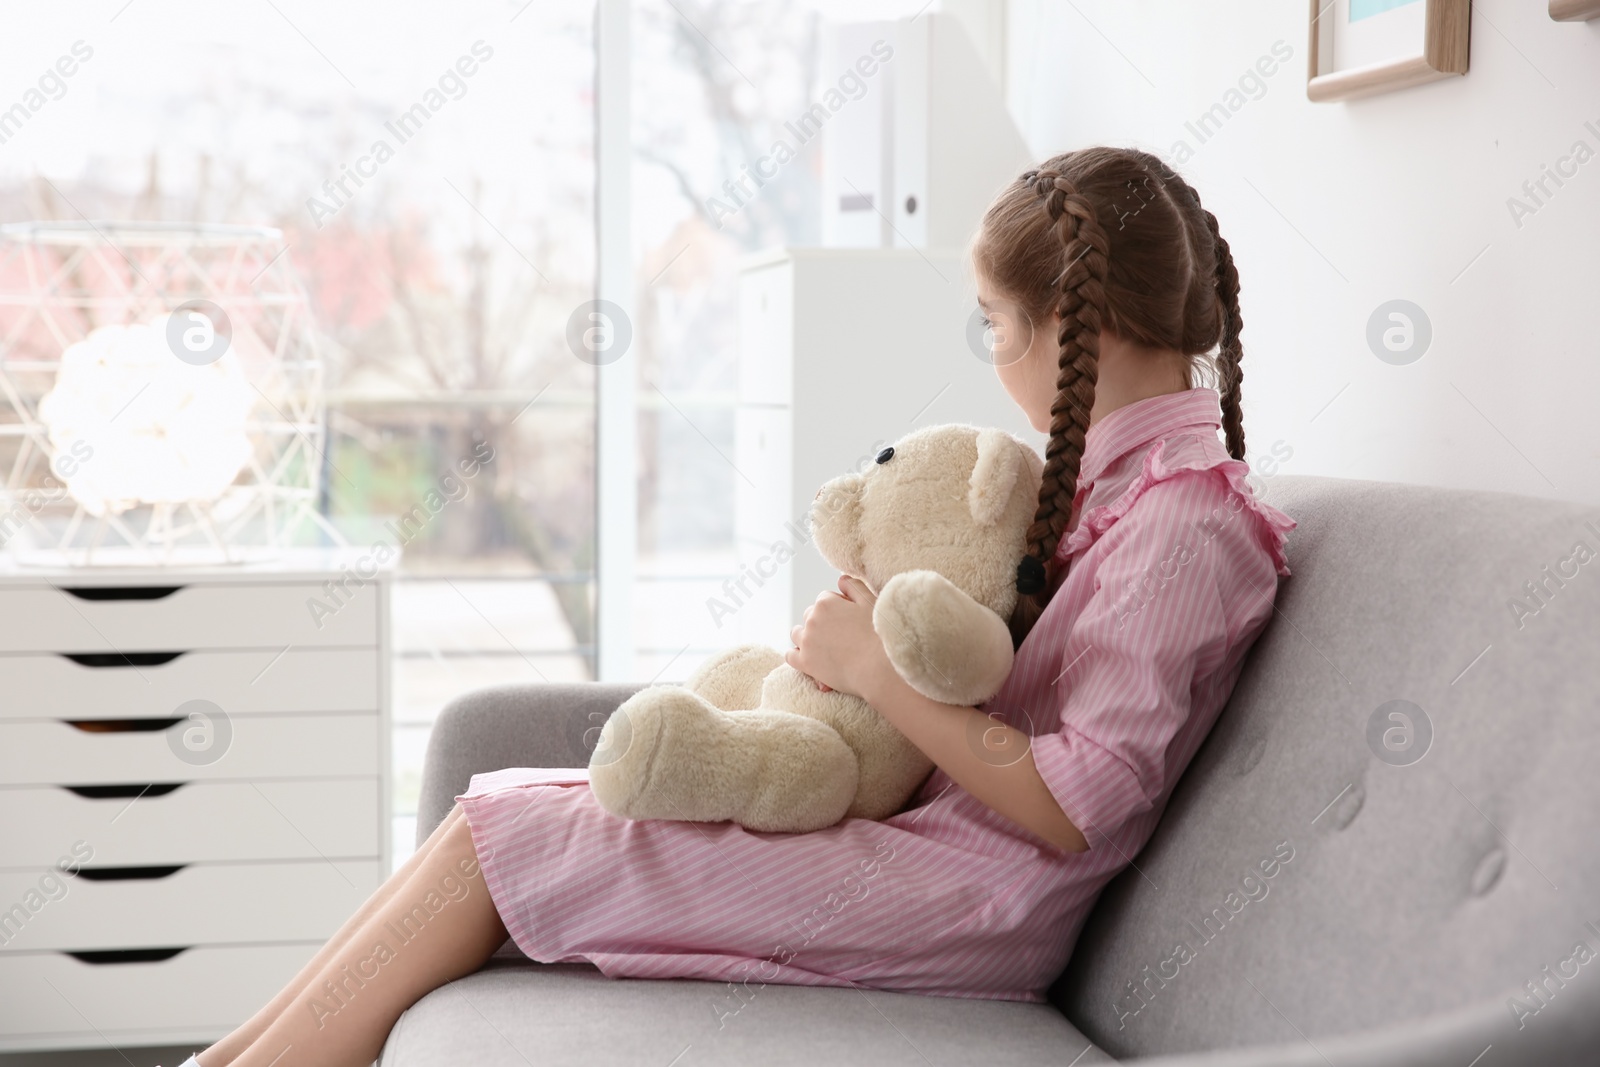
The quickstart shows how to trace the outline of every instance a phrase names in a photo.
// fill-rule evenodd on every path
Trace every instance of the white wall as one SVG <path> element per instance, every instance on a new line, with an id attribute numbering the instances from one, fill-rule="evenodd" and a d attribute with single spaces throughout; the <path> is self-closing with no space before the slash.
<path id="1" fill-rule="evenodd" d="M 1600 154 L 1600 23 L 1554 23 L 1543 0 L 1475 0 L 1468 75 L 1354 102 L 1313 104 L 1305 98 L 1308 4 L 1294 0 L 1142 0 L 1010 0 L 1006 30 L 1008 97 L 1019 123 L 1038 157 L 1094 143 L 1138 146 L 1175 162 L 1175 144 L 1187 140 L 1194 158 L 1178 166 L 1217 215 L 1241 273 L 1245 352 L 1244 411 L 1252 459 L 1281 439 L 1293 452 L 1282 471 L 1502 490 L 1587 501 L 1600 500 L 1600 157 L 1592 159 L 1517 227 L 1506 201 L 1581 141 Z M 1378 360 L 1365 342 L 1367 321 L 1378 305 L 1395 297 L 1415 301 L 1432 320 L 1432 346 L 1418 362 L 1396 367 Z M 1187 128 L 1279 41 L 1294 55 L 1203 144 Z"/>

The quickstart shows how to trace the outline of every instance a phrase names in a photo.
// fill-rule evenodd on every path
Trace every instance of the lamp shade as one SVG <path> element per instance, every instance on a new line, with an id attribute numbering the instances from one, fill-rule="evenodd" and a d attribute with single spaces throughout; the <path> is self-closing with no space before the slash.
<path id="1" fill-rule="evenodd" d="M 246 424 L 257 396 L 232 350 L 205 366 L 181 361 L 168 345 L 168 315 L 162 314 L 145 323 L 101 326 L 63 351 L 53 389 L 39 400 L 38 413 L 55 452 L 88 458 L 57 471 L 71 497 L 92 515 L 116 514 L 143 504 L 176 504 L 214 501 L 229 488 L 250 460 L 253 449 Z"/>

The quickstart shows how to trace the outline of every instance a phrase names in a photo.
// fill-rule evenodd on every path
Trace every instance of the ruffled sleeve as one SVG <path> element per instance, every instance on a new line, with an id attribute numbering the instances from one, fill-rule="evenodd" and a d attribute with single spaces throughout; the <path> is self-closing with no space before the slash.
<path id="1" fill-rule="evenodd" d="M 1078 526 L 1060 543 L 1057 555 L 1064 559 L 1076 554 L 1097 539 L 1132 508 L 1135 502 L 1152 486 L 1171 478 L 1179 472 L 1193 470 L 1215 470 L 1220 474 L 1241 508 L 1249 511 L 1259 531 L 1262 545 L 1270 553 L 1277 575 L 1286 577 L 1290 574 L 1285 547 L 1288 533 L 1297 525 L 1289 516 L 1260 500 L 1246 480 L 1250 472 L 1246 462 L 1232 459 L 1213 435 L 1181 435 L 1162 440 L 1147 452 L 1140 473 L 1114 501 L 1091 508 L 1081 516 Z"/>
<path id="2" fill-rule="evenodd" d="M 1060 680 L 1051 690 L 1061 702 L 1059 730 L 1033 739 L 1034 762 L 1048 789 L 1094 849 L 1107 847 L 1108 839 L 1127 819 L 1150 809 L 1169 786 L 1168 747 L 1190 714 L 1192 684 L 1218 667 L 1241 636 L 1227 606 L 1243 584 L 1273 585 L 1273 572 L 1288 574 L 1283 542 L 1294 521 L 1256 500 L 1243 479 L 1247 466 L 1228 457 L 1219 444 L 1197 437 L 1171 437 L 1150 450 L 1138 475 L 1113 502 L 1084 511 L 1067 551 L 1090 551 L 1078 564 L 1093 566 L 1093 592 L 1061 643 Z"/>

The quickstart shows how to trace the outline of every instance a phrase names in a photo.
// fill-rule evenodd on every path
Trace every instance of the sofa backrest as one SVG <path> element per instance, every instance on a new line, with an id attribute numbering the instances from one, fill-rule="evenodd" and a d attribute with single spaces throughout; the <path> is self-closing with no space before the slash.
<path id="1" fill-rule="evenodd" d="M 1600 509 L 1482 492 L 1284 476 L 1272 478 L 1266 499 L 1298 520 L 1273 622 L 1250 655 L 1232 698 L 1177 788 L 1155 836 L 1101 897 L 1051 998 L 1088 1037 L 1118 1058 L 1302 1041 L 1484 1005 L 1502 1017 L 1508 1045 L 1521 1030 L 1553 1025 L 1547 1003 L 1578 1000 L 1600 1006 L 1600 853 L 1594 835 L 1600 796 Z M 1525 1062 L 1497 1045 L 1498 1062 Z"/>

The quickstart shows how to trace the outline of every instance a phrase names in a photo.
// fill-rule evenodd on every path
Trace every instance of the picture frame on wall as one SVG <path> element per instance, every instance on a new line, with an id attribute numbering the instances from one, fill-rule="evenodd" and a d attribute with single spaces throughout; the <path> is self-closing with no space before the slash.
<path id="1" fill-rule="evenodd" d="M 1314 102 L 1343 100 L 1396 90 L 1466 73 L 1469 65 L 1471 0 L 1310 0 L 1307 97 Z"/>
<path id="2" fill-rule="evenodd" d="M 1550 19 L 1557 21 L 1583 21 L 1600 18 L 1600 0 L 1549 0 L 1548 8 Z"/>

